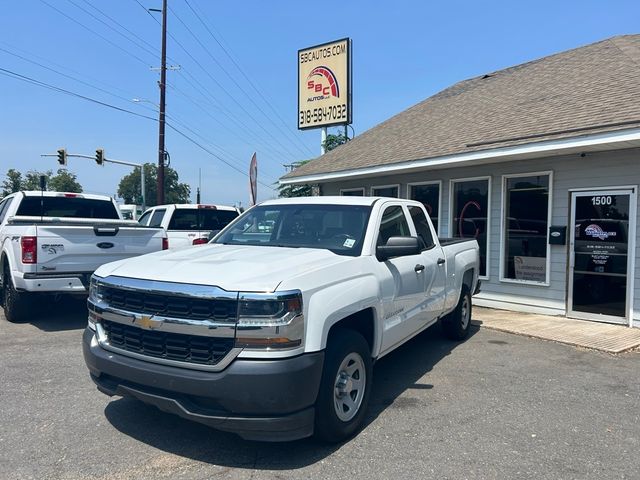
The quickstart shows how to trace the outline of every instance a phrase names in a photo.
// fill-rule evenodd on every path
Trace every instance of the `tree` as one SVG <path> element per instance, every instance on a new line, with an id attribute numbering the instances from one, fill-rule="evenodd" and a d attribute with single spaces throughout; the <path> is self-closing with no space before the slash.
<path id="1" fill-rule="evenodd" d="M 58 169 L 57 174 L 50 177 L 47 183 L 47 189 L 52 191 L 67 192 L 80 193 L 84 190 L 77 180 L 77 175 L 68 171 L 65 169 Z"/>
<path id="2" fill-rule="evenodd" d="M 281 184 L 277 186 L 278 190 L 279 197 L 283 197 L 288 198 L 296 197 L 311 196 L 312 192 L 312 188 L 311 185 L 305 184 Z M 305 161 L 296 162 L 291 165 L 293 169 L 294 169 L 309 162 L 311 160 L 303 160 Z"/>
<path id="3" fill-rule="evenodd" d="M 299 197 L 312 195 L 312 185 L 307 184 L 281 185 L 278 188 L 279 197 Z M 330 151 L 345 143 L 349 140 L 342 132 L 337 134 L 328 134 L 323 144 L 326 152 Z M 296 162 L 292 164 L 293 169 L 294 169 L 309 162 L 311 160 L 306 160 L 304 161 Z"/>
<path id="4" fill-rule="evenodd" d="M 164 171 L 165 177 L 165 199 L 166 203 L 188 203 L 190 195 L 190 188 L 188 184 L 179 182 L 179 177 L 177 171 L 172 168 L 167 166 Z M 140 168 L 135 168 L 133 172 L 123 177 L 120 182 L 118 188 L 118 195 L 128 204 L 141 204 L 141 199 Z M 157 165 L 150 163 L 144 163 L 145 179 L 145 184 L 146 206 L 155 206 L 157 203 Z"/>
<path id="5" fill-rule="evenodd" d="M 58 169 L 56 175 L 50 170 L 44 172 L 34 171 L 28 171 L 23 178 L 21 172 L 14 169 L 9 169 L 2 184 L 2 196 L 22 190 L 40 190 L 40 177 L 45 175 L 45 189 L 51 191 L 80 193 L 84 190 L 81 185 L 77 180 L 77 175 L 65 169 Z"/>
<path id="6" fill-rule="evenodd" d="M 46 185 L 48 186 L 52 175 L 52 171 L 51 170 L 44 172 L 30 171 L 25 174 L 25 178 L 21 188 L 23 190 L 40 190 L 40 176 L 44 175 L 46 180 Z"/>
<path id="7" fill-rule="evenodd" d="M 330 151 L 347 142 L 348 138 L 342 133 L 336 134 L 328 134 L 323 144 L 324 147 L 327 152 Z"/>
<path id="8" fill-rule="evenodd" d="M 10 169 L 7 171 L 6 178 L 2 184 L 2 195 L 3 197 L 15 192 L 20 191 L 22 188 L 23 181 L 21 172 L 14 169 Z"/>

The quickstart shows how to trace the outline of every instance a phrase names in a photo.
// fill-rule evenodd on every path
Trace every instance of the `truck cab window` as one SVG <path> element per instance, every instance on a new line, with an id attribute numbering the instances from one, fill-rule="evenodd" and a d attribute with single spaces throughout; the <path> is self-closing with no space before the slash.
<path id="1" fill-rule="evenodd" d="M 2 223 L 10 205 L 13 198 L 13 197 L 5 199 L 1 202 L 0 203 L 0 223 Z"/>
<path id="2" fill-rule="evenodd" d="M 166 210 L 164 209 L 159 209 L 155 210 L 151 218 L 149 225 L 151 227 L 160 227 L 162 222 L 162 220 Z"/>
<path id="3" fill-rule="evenodd" d="M 144 226 L 147 226 L 147 224 L 151 215 L 152 211 L 147 211 L 139 218 L 138 223 Z"/>
<path id="4" fill-rule="evenodd" d="M 423 210 L 417 206 L 409 206 L 410 215 L 415 227 L 418 237 L 422 244 L 422 249 L 425 250 L 432 248 L 435 244 L 432 235 L 426 216 Z"/>
<path id="5" fill-rule="evenodd" d="M 378 237 L 377 245 L 385 245 L 390 237 L 399 236 L 410 236 L 410 230 L 403 210 L 401 206 L 390 206 L 385 209 L 382 216 Z"/>

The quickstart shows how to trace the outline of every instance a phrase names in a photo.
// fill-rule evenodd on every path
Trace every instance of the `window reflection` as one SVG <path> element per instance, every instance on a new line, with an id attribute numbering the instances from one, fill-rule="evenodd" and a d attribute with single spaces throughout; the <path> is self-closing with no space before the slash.
<path id="1" fill-rule="evenodd" d="M 398 198 L 399 191 L 397 186 L 391 186 L 387 187 L 372 187 L 372 195 L 375 196 L 385 197 Z"/>
<path id="2" fill-rule="evenodd" d="M 546 282 L 547 278 L 546 266 L 549 201 L 549 175 L 532 176 L 507 178 L 505 182 L 505 213 L 504 226 L 505 230 L 504 253 L 504 278 L 518 280 L 538 282 Z"/>
<path id="3" fill-rule="evenodd" d="M 479 180 L 459 181 L 453 182 L 453 222 L 452 227 L 453 237 L 462 238 L 476 238 L 480 247 L 480 276 L 487 276 L 487 267 L 486 263 L 487 255 L 488 201 L 489 179 L 481 179 Z"/>
<path id="4" fill-rule="evenodd" d="M 421 202 L 425 207 L 433 224 L 435 231 L 438 232 L 439 206 L 440 187 L 439 184 L 426 184 L 422 185 L 410 185 L 410 199 Z"/>

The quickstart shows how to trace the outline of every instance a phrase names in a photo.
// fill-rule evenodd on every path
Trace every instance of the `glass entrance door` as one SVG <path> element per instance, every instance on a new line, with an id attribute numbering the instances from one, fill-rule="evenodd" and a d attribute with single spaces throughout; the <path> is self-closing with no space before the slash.
<path id="1" fill-rule="evenodd" d="M 568 315 L 574 317 L 616 323 L 628 323 L 630 299 L 629 276 L 633 251 L 629 248 L 630 232 L 634 232 L 635 196 L 632 190 L 605 190 L 586 192 L 572 192 L 571 201 L 569 296 Z"/>

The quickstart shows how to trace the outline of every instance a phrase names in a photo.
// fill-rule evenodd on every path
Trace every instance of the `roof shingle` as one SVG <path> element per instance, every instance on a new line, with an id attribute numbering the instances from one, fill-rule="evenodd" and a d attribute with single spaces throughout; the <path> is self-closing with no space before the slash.
<path id="1" fill-rule="evenodd" d="M 640 125 L 640 35 L 626 35 L 612 38 L 457 83 L 374 127 L 347 143 L 287 174 L 284 178 L 289 178 L 418 160 L 533 142 L 623 129 Z"/>

